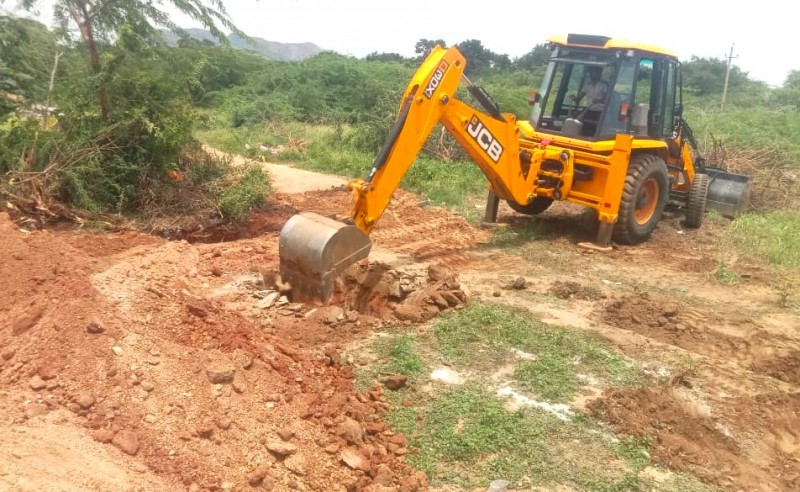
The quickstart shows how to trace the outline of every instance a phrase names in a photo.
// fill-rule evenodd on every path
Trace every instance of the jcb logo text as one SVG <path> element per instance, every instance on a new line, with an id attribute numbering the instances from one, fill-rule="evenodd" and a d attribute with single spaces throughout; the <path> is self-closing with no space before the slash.
<path id="1" fill-rule="evenodd" d="M 498 162 L 504 150 L 503 147 L 479 119 L 474 115 L 467 126 L 467 132 L 495 163 Z"/>

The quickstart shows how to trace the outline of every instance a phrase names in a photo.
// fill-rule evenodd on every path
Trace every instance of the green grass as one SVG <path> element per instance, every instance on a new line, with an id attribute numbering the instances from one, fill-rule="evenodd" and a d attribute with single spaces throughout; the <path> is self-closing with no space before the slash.
<path id="1" fill-rule="evenodd" d="M 529 313 L 502 305 L 482 304 L 473 304 L 466 308 L 444 317 L 433 327 L 438 349 L 444 358 L 455 365 L 487 370 L 515 359 L 511 349 L 516 349 L 532 354 L 535 360 L 520 363 L 515 369 L 514 379 L 522 389 L 535 393 L 537 397 L 550 401 L 564 402 L 570 401 L 581 386 L 580 375 L 594 376 L 613 386 L 630 386 L 643 382 L 643 373 L 639 368 L 627 362 L 596 335 L 582 331 L 549 325 L 537 320 Z"/>
<path id="2" fill-rule="evenodd" d="M 228 128 L 224 117 L 216 114 L 206 114 L 206 124 L 204 128 L 196 132 L 198 139 L 225 152 L 240 154 L 252 158 L 262 158 L 269 162 L 288 162 L 300 168 L 353 178 L 366 178 L 377 154 L 377 149 L 372 153 L 356 150 L 347 140 L 353 130 L 345 126 L 304 125 L 299 123 L 274 123 Z M 485 177 L 477 166 L 471 161 L 445 162 L 420 154 L 410 168 L 401 183 L 401 187 L 428 199 L 432 204 L 453 207 L 467 214 L 471 201 L 485 196 L 488 186 Z M 259 145 L 263 143 L 268 146 L 286 145 L 292 140 L 306 140 L 309 144 L 302 150 L 289 148 L 276 156 L 260 150 Z"/>
<path id="3" fill-rule="evenodd" d="M 800 211 L 782 210 L 760 214 L 750 214 L 742 215 L 732 222 L 730 229 L 730 236 L 733 242 L 740 250 L 766 259 L 769 263 L 777 266 L 795 268 L 800 267 L 800 218 Z"/>
<path id="4" fill-rule="evenodd" d="M 387 340 L 378 340 L 377 345 L 377 352 L 383 356 L 388 362 L 380 368 L 381 372 L 404 375 L 410 377 L 417 377 L 422 374 L 425 367 L 421 357 L 418 353 L 413 340 L 409 335 L 401 335 Z"/>
<path id="5" fill-rule="evenodd" d="M 539 409 L 506 410 L 503 401 L 474 383 L 460 387 L 450 388 L 419 401 L 417 407 L 397 407 L 388 414 L 389 423 L 393 430 L 408 436 L 410 452 L 406 456 L 408 464 L 427 473 L 434 487 L 449 485 L 462 490 L 483 489 L 490 480 L 501 478 L 511 481 L 515 487 L 525 489 L 537 486 L 551 487 L 560 484 L 572 490 L 591 491 L 640 491 L 677 490 L 696 491 L 709 490 L 690 477 L 675 474 L 672 482 L 680 479 L 686 488 L 675 488 L 654 482 L 641 472 L 649 463 L 649 440 L 629 438 L 615 444 L 603 430 L 590 421 L 579 419 L 563 421 Z"/>
<path id="6" fill-rule="evenodd" d="M 511 248 L 526 247 L 533 241 L 541 238 L 543 233 L 544 225 L 539 221 L 535 219 L 531 219 L 520 225 L 501 227 L 497 229 L 490 241 L 490 245 L 496 247 Z"/>
<path id="7" fill-rule="evenodd" d="M 727 265 L 724 261 L 718 259 L 717 265 L 712 275 L 715 280 L 721 283 L 730 284 L 734 284 L 738 283 L 741 279 L 741 275 L 732 268 Z"/>

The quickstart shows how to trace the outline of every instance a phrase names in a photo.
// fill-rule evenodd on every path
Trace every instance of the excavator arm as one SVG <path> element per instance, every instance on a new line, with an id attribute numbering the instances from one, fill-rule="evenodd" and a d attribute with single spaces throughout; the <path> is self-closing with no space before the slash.
<path id="1" fill-rule="evenodd" d="M 501 113 L 491 106 L 485 112 L 477 110 L 456 98 L 456 92 L 462 80 L 466 62 L 462 54 L 455 48 L 443 49 L 437 46 L 427 58 L 412 79 L 405 91 L 397 119 L 367 178 L 352 181 L 349 186 L 353 193 L 353 205 L 349 214 L 358 228 L 368 234 L 386 209 L 393 194 L 437 124 L 442 124 L 482 170 L 493 188 L 499 196 L 516 199 L 519 203 L 527 203 L 533 184 L 527 180 L 519 180 L 520 165 L 519 154 L 519 130 L 514 116 Z M 487 105 L 492 104 L 478 92 L 478 96 Z M 474 94 L 478 89 L 468 83 Z M 530 180 L 535 179 L 535 173 L 530 173 Z"/>
<path id="2" fill-rule="evenodd" d="M 519 131 L 514 115 L 501 113 L 481 91 L 470 83 L 463 74 L 466 64 L 464 56 L 454 47 L 446 49 L 437 46 L 423 62 L 404 92 L 398 115 L 366 178 L 351 181 L 348 186 L 352 193 L 352 205 L 345 223 L 308 212 L 291 217 L 281 232 L 280 244 L 281 276 L 292 285 L 294 298 L 316 298 L 325 301 L 331 297 L 334 279 L 348 266 L 368 256 L 371 245 L 368 236 L 390 203 L 392 196 L 437 124 L 441 123 L 482 170 L 497 196 L 524 204 L 534 198 L 538 170 L 524 169 L 520 158 Z M 456 92 L 463 79 L 467 82 L 467 88 L 486 110 L 481 112 L 456 98 Z"/>

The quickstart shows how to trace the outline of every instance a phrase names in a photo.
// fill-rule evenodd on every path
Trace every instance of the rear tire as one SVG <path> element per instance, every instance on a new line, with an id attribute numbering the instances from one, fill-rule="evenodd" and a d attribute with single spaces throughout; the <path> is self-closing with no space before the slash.
<path id="1" fill-rule="evenodd" d="M 527 215 L 537 215 L 548 209 L 555 199 L 549 197 L 537 196 L 527 205 L 522 205 L 518 204 L 512 200 L 508 200 L 507 203 L 513 210 L 519 213 Z"/>
<path id="2" fill-rule="evenodd" d="M 663 160 L 652 154 L 640 154 L 633 157 L 629 165 L 621 199 L 618 218 L 614 228 L 613 237 L 615 241 L 625 244 L 637 244 L 647 240 L 661 218 L 668 199 L 669 189 L 669 181 L 667 167 Z"/>
<path id="3" fill-rule="evenodd" d="M 687 202 L 685 218 L 685 225 L 690 228 L 699 228 L 702 223 L 706 209 L 708 188 L 709 184 L 709 176 L 705 174 L 696 174 L 693 181 Z"/>

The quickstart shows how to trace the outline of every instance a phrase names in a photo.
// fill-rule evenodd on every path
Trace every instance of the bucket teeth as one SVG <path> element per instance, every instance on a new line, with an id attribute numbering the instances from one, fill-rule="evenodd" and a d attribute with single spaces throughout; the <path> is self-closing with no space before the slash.
<path id="1" fill-rule="evenodd" d="M 369 255 L 371 244 L 369 237 L 356 227 L 310 212 L 304 212 L 290 218 L 281 231 L 279 242 L 280 273 L 283 280 L 291 284 L 293 301 L 301 301 L 315 299 L 325 302 L 331 298 L 334 281 L 346 268 Z"/>

